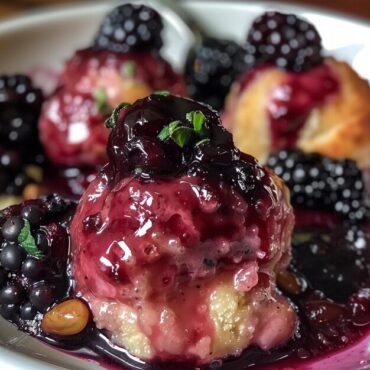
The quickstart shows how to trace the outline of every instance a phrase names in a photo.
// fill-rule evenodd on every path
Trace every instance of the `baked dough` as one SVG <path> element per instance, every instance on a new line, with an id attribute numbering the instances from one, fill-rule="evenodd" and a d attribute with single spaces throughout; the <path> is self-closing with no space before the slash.
<path id="1" fill-rule="evenodd" d="M 355 160 L 361 168 L 370 168 L 370 88 L 368 82 L 360 78 L 356 72 L 346 63 L 327 57 L 324 62 L 329 65 L 333 73 L 337 76 L 339 83 L 339 92 L 329 97 L 322 106 L 312 110 L 298 136 L 297 147 L 308 152 L 317 152 L 333 158 L 349 158 Z M 271 151 L 271 140 L 269 116 L 267 110 L 272 90 L 283 83 L 288 75 L 285 71 L 275 68 L 262 69 L 244 91 L 240 93 L 240 86 L 238 82 L 233 85 L 227 101 L 224 116 L 225 126 L 231 130 L 234 136 L 235 143 L 242 151 L 250 153 L 264 163 Z"/>

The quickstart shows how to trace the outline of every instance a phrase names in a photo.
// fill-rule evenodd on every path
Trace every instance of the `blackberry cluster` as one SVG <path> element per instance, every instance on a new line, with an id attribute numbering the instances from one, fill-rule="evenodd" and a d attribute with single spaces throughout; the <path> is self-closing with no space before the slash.
<path id="1" fill-rule="evenodd" d="M 216 38 L 205 38 L 192 49 L 190 51 L 187 57 L 185 68 L 185 76 L 190 96 L 196 100 L 204 102 L 219 110 L 223 108 L 226 97 L 230 89 L 231 84 L 245 68 L 244 58 L 245 52 L 241 46 L 232 41 L 215 39 Z"/>
<path id="2" fill-rule="evenodd" d="M 361 170 L 357 166 L 355 162 L 351 160 L 335 160 L 327 158 L 315 153 L 308 154 L 298 150 L 283 150 L 268 157 L 267 165 L 275 171 L 277 175 L 283 179 L 291 192 L 291 198 L 293 205 L 305 208 L 312 208 L 333 211 L 346 219 L 353 221 L 360 221 L 367 217 L 369 212 L 366 202 L 366 192 Z"/>
<path id="3" fill-rule="evenodd" d="M 66 225 L 68 221 L 65 216 L 67 211 L 74 208 L 73 204 L 64 202 L 58 195 L 51 195 L 45 200 L 28 201 L 19 206 L 13 206 L 3 210 L 0 221 L 2 238 L 0 250 L 0 314 L 8 320 L 15 323 L 24 330 L 37 330 L 37 326 L 33 324 L 34 320 L 38 321 L 50 306 L 59 300 L 67 296 L 70 290 L 70 280 L 67 272 L 69 253 L 68 247 L 69 243 Z"/>
<path id="4" fill-rule="evenodd" d="M 38 119 L 40 114 L 43 101 L 43 95 L 40 89 L 33 86 L 30 78 L 24 75 L 6 75 L 0 76 L 0 146 L 7 150 L 10 149 L 16 149 L 20 154 L 24 162 L 29 163 L 37 163 L 43 160 L 41 146 L 38 137 Z"/>
<path id="5" fill-rule="evenodd" d="M 277 12 L 266 12 L 254 21 L 247 35 L 247 43 L 246 48 L 247 52 L 246 61 L 248 65 L 252 65 L 264 63 L 270 63 L 274 64 L 278 67 L 295 72 L 300 72 L 316 66 L 322 62 L 322 49 L 321 38 L 317 30 L 311 23 L 299 18 L 293 14 L 285 14 Z"/>
<path id="6" fill-rule="evenodd" d="M 38 180 L 30 176 L 27 166 L 32 164 L 41 165 L 44 161 L 44 157 L 38 134 L 38 119 L 40 114 L 43 101 L 43 95 L 40 89 L 34 87 L 31 81 L 28 77 L 23 75 L 5 76 L 0 76 L 0 193 L 8 195 L 21 195 L 25 185 Z"/>
<path id="7" fill-rule="evenodd" d="M 131 4 L 124 4 L 115 8 L 105 17 L 95 38 L 93 45 L 96 49 L 100 49 L 109 50 L 115 52 L 126 53 L 130 51 L 157 51 L 162 47 L 163 43 L 161 36 L 161 32 L 163 28 L 163 23 L 160 15 L 153 9 L 145 5 Z"/>

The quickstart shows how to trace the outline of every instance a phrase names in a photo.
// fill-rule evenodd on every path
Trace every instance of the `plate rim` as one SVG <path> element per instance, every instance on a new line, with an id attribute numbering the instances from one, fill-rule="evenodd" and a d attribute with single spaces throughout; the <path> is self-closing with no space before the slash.
<path id="1" fill-rule="evenodd" d="M 105 9 L 111 5 L 117 5 L 121 3 L 130 2 L 147 3 L 158 4 L 163 7 L 165 6 L 158 0 L 151 0 L 147 1 L 143 0 L 119 1 L 111 0 L 92 4 L 81 2 L 65 5 L 50 5 L 32 10 L 27 11 L 21 14 L 11 16 L 0 21 L 0 35 L 9 32 L 34 24 L 41 21 L 47 21 L 65 16 L 77 16 L 81 12 L 94 9 Z M 256 1 L 232 0 L 226 3 L 231 6 L 240 5 L 248 7 L 256 7 L 268 9 L 277 9 L 283 11 L 288 11 L 294 13 L 311 12 L 328 17 L 337 19 L 341 21 L 351 22 L 369 28 L 370 30 L 370 21 L 364 17 L 353 15 L 349 15 L 341 11 L 334 10 L 332 11 L 326 8 L 322 8 L 316 5 L 298 5 L 287 2 Z M 182 0 L 183 4 L 190 6 L 201 3 L 209 5 L 225 3 L 227 0 Z"/>
<path id="2" fill-rule="evenodd" d="M 157 4 L 157 0 L 146 1 L 140 0 L 133 0 L 131 1 L 106 1 L 94 3 L 77 2 L 73 4 L 48 6 L 30 11 L 17 15 L 9 17 L 0 21 L 0 37 L 9 33 L 20 31 L 25 28 L 42 23 L 49 23 L 54 19 L 62 19 L 69 16 L 76 18 L 81 14 L 85 14 L 87 10 L 95 12 L 99 9 L 102 11 L 112 6 L 127 2 L 135 2 Z M 212 7 L 212 5 L 226 3 L 231 6 L 243 5 L 247 8 L 275 9 L 295 13 L 309 12 L 320 15 L 366 27 L 370 29 L 370 21 L 364 18 L 358 16 L 350 15 L 340 11 L 332 11 L 318 6 L 308 5 L 298 5 L 285 2 L 257 1 L 233 0 L 229 1 L 225 0 L 183 0 L 184 5 L 188 7 L 201 4 Z M 22 368 L 20 360 L 29 361 L 31 366 L 37 366 L 38 369 L 43 369 L 47 370 L 54 369 L 64 369 L 65 364 L 62 368 L 57 365 L 51 364 L 44 360 L 32 357 L 18 351 L 11 346 L 4 346 L 0 345 L 0 351 L 4 354 L 8 354 L 8 359 L 1 359 L 6 362 L 10 360 L 9 367 L 5 366 L 4 370 L 12 369 L 13 370 Z"/>

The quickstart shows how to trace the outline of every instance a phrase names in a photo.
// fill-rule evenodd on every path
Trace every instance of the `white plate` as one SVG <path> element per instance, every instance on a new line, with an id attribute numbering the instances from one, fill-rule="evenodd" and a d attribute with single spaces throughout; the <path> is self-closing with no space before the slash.
<path id="1" fill-rule="evenodd" d="M 103 4 L 91 4 L 60 8 L 10 20 L 0 23 L 0 74 L 5 73 L 27 72 L 34 67 L 41 66 L 60 68 L 64 60 L 73 54 L 74 50 L 87 46 L 95 32 L 102 17 L 115 3 L 104 2 Z M 337 14 L 325 12 L 315 9 L 273 3 L 232 1 L 210 1 L 188 0 L 184 6 L 204 28 L 216 36 L 243 41 L 251 21 L 259 14 L 269 8 L 299 14 L 307 18 L 315 24 L 321 34 L 325 48 L 329 54 L 349 62 L 365 78 L 370 79 L 370 28 L 367 22 Z M 66 370 L 101 369 L 98 365 L 91 362 L 82 361 L 55 350 L 17 331 L 6 322 L 1 319 L 0 326 L 0 370 L 43 370 L 62 369 Z M 164 54 L 174 65 L 177 69 L 181 69 L 184 57 L 193 40 L 192 36 L 183 25 L 177 22 L 176 17 L 171 11 L 158 7 L 165 19 L 165 43 Z M 344 356 L 350 356 L 350 352 Z"/>

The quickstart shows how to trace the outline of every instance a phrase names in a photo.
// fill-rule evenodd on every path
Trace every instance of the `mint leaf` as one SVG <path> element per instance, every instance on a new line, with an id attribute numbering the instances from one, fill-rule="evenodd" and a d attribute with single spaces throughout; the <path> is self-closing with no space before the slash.
<path id="1" fill-rule="evenodd" d="M 189 141 L 194 131 L 193 130 L 193 129 L 186 127 L 178 127 L 173 131 L 171 135 L 171 139 L 180 147 L 183 148 Z"/>
<path id="2" fill-rule="evenodd" d="M 18 242 L 23 249 L 30 255 L 37 257 L 41 257 L 42 255 L 41 251 L 39 250 L 37 246 L 34 238 L 31 233 L 30 227 L 30 223 L 26 220 L 22 229 L 18 237 Z"/>
<path id="3" fill-rule="evenodd" d="M 126 61 L 122 66 L 122 73 L 124 77 L 131 79 L 134 77 L 135 73 L 136 65 L 134 61 Z"/>
<path id="4" fill-rule="evenodd" d="M 200 111 L 191 111 L 186 114 L 186 119 L 192 123 L 193 125 L 194 131 L 197 133 L 201 133 L 203 129 L 203 126 L 206 120 L 205 115 Z"/>
<path id="5" fill-rule="evenodd" d="M 169 96 L 170 94 L 168 91 L 164 90 L 162 91 L 157 91 L 153 92 L 153 95 L 165 96 Z"/>
<path id="6" fill-rule="evenodd" d="M 97 88 L 93 93 L 94 100 L 97 108 L 98 112 L 105 116 L 109 114 L 111 111 L 110 107 L 108 105 L 107 101 L 107 97 L 106 90 L 103 88 Z"/>
<path id="7" fill-rule="evenodd" d="M 164 141 L 168 139 L 172 134 L 179 124 L 181 124 L 181 121 L 177 120 L 178 121 L 174 121 L 167 125 L 163 127 L 163 128 L 160 132 L 157 137 L 162 141 Z"/>
<path id="8" fill-rule="evenodd" d="M 111 129 L 115 127 L 118 121 L 119 115 L 120 112 L 130 106 L 130 104 L 128 103 L 121 103 L 112 111 L 111 115 L 105 122 L 105 127 Z"/>

